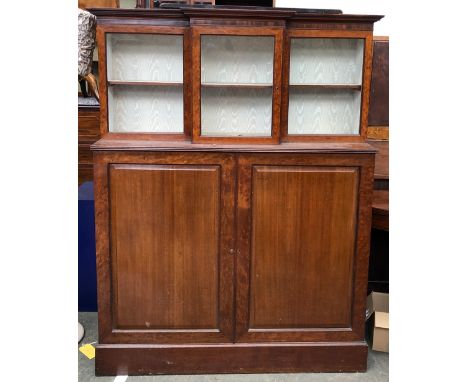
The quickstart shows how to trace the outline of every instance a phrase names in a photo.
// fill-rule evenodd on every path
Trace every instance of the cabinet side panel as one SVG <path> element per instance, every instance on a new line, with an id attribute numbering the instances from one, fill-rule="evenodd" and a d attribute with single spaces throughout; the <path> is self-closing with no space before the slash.
<path id="1" fill-rule="evenodd" d="M 150 165 L 130 165 L 112 165 L 110 173 L 111 205 L 111 239 L 112 247 L 114 327 L 136 329 L 214 329 L 218 327 L 218 271 L 220 196 L 220 166 Z"/>
<path id="2" fill-rule="evenodd" d="M 354 257 L 359 169 L 352 167 L 272 166 L 253 166 L 252 214 L 252 251 L 250 309 L 250 328 L 302 328 L 325 327 L 351 327 L 351 318 L 353 261 Z"/>

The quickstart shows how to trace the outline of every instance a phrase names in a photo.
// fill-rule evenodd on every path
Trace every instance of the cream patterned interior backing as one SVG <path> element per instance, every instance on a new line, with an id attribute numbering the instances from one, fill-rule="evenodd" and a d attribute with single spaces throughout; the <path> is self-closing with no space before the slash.
<path id="1" fill-rule="evenodd" d="M 78 8 L 78 75 L 83 77 L 89 74 L 92 68 L 93 52 L 95 47 L 96 29 L 96 16 L 87 11 Z"/>

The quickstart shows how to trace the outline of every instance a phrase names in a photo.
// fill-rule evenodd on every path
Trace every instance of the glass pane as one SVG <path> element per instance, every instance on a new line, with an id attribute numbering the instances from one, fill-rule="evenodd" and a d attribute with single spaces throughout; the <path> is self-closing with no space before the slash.
<path id="1" fill-rule="evenodd" d="M 137 7 L 137 1 L 135 0 L 120 0 L 119 3 L 119 8 L 126 9 L 133 9 Z"/>
<path id="2" fill-rule="evenodd" d="M 202 88 L 201 117 L 201 134 L 209 136 L 271 136 L 272 112 L 272 87 L 262 88 L 214 87 Z"/>
<path id="3" fill-rule="evenodd" d="M 107 34 L 107 72 L 108 80 L 115 81 L 179 82 L 183 83 L 183 36 L 179 35 L 135 34 Z"/>
<path id="4" fill-rule="evenodd" d="M 182 86 L 134 86 L 118 85 L 109 87 L 108 94 L 109 132 L 132 132 L 171 133 L 182 133 L 184 125 L 183 122 L 183 90 Z"/>
<path id="5" fill-rule="evenodd" d="M 364 40 L 360 39 L 309 38 L 291 38 L 290 67 L 290 84 L 361 84 L 362 80 L 362 72 Z"/>
<path id="6" fill-rule="evenodd" d="M 288 131 L 289 135 L 332 134 L 359 135 L 361 92 L 349 89 L 303 88 L 298 88 L 290 87 L 289 94 Z"/>
<path id="7" fill-rule="evenodd" d="M 201 43 L 201 135 L 208 136 L 226 136 L 233 137 L 250 136 L 271 137 L 273 85 L 274 37 L 270 36 L 224 36 L 202 35 Z"/>
<path id="8" fill-rule="evenodd" d="M 203 35 L 201 38 L 201 79 L 202 83 L 236 83 L 240 84 L 245 83 L 272 84 L 273 80 L 273 67 L 274 37 L 266 36 L 219 36 Z"/>

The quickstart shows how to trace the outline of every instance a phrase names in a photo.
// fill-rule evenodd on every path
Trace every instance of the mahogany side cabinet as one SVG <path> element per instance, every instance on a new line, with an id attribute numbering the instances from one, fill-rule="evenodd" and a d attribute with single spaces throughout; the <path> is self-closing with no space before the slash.
<path id="1" fill-rule="evenodd" d="M 383 16 L 348 15 L 336 10 L 209 7 L 182 7 L 173 9 L 91 10 L 98 18 L 97 34 L 101 107 L 100 124 L 101 139 L 92 145 L 94 166 L 98 287 L 99 342 L 96 348 L 96 375 L 119 375 L 283 372 L 366 371 L 368 347 L 364 339 L 365 313 L 375 149 L 365 142 L 372 61 L 372 25 Z"/>

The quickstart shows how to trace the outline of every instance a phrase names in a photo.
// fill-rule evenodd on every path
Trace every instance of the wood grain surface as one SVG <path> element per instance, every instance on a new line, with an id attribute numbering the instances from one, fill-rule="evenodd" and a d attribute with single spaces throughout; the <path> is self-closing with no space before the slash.
<path id="1" fill-rule="evenodd" d="M 352 286 L 352 268 L 354 253 L 358 174 L 358 168 L 266 166 L 254 166 L 252 181 L 252 258 L 250 304 L 250 328 L 335 327 L 346 327 L 350 326 Z"/>
<path id="2" fill-rule="evenodd" d="M 368 127 L 367 138 L 370 140 L 377 140 L 388 141 L 389 139 L 389 126 L 370 126 Z"/>
<path id="3" fill-rule="evenodd" d="M 361 85 L 353 84 L 309 84 L 303 83 L 305 84 L 289 84 L 290 88 L 293 87 L 293 88 L 314 89 L 327 89 L 346 90 L 351 90 L 349 89 L 357 90 L 361 90 L 362 86 Z"/>
<path id="4" fill-rule="evenodd" d="M 99 126 L 99 106 L 95 110 L 85 111 L 78 111 L 78 135 L 79 143 L 93 143 L 97 141 L 100 137 Z"/>
<path id="5" fill-rule="evenodd" d="M 362 372 L 366 370 L 368 348 L 364 341 L 358 342 L 334 342 L 299 344 L 265 344 L 205 345 L 179 346 L 175 347 L 152 345 L 97 345 L 96 354 L 96 376 L 113 375 L 184 374 L 252 373 L 262 373 L 326 372 Z M 183 375 L 176 379 L 186 379 Z"/>
<path id="6" fill-rule="evenodd" d="M 216 166 L 124 165 L 112 165 L 110 171 L 112 244 L 112 267 L 114 271 L 114 319 L 116 328 L 161 328 L 165 329 L 196 328 L 216 328 L 218 315 L 218 263 L 220 199 L 220 169 Z"/>
<path id="7" fill-rule="evenodd" d="M 91 144 L 95 143 L 100 138 L 99 115 L 99 106 L 96 107 L 82 108 L 78 110 L 78 185 L 79 185 L 86 181 L 93 181 L 93 160 L 92 153 L 90 149 Z"/>
<path id="8" fill-rule="evenodd" d="M 371 92 L 369 111 L 369 125 L 378 126 L 389 126 L 389 42 L 387 37 L 387 40 L 378 40 L 373 42 L 373 56 L 372 69 Z"/>
<path id="9" fill-rule="evenodd" d="M 250 88 L 254 89 L 257 88 L 261 89 L 266 88 L 272 88 L 272 83 L 242 83 L 238 82 L 234 83 L 218 82 L 206 82 L 201 84 L 202 89 L 203 88 L 213 87 L 220 88 L 224 88 L 228 87 L 233 88 Z"/>
<path id="10" fill-rule="evenodd" d="M 383 230 L 389 232 L 389 190 L 374 190 L 373 194 L 372 209 L 372 228 Z"/>
<path id="11" fill-rule="evenodd" d="M 99 343 L 220 343 L 233 341 L 233 274 L 234 258 L 230 251 L 234 246 L 235 161 L 232 155 L 212 153 L 141 153 L 128 151 L 124 153 L 94 152 L 97 269 L 98 279 Z M 120 272 L 115 266 L 115 261 L 124 263 L 122 274 L 125 285 L 123 306 L 118 307 L 118 287 Z M 168 290 L 173 299 L 168 310 L 163 310 Z M 123 311 L 125 321 L 120 323 L 117 308 Z M 193 318 L 194 327 L 175 328 L 179 326 L 188 326 L 189 317 Z M 184 285 L 174 286 L 175 278 L 168 271 L 178 276 L 177 281 Z M 207 313 L 208 317 L 192 317 L 198 313 Z M 110 171 L 117 175 L 117 182 L 112 185 L 113 177 Z M 217 269 L 207 274 L 204 268 L 212 270 L 215 262 Z M 146 302 L 149 306 L 135 306 L 138 302 Z M 121 245 L 121 251 L 116 253 L 116 244 Z M 217 308 L 215 321 L 211 310 Z M 215 328 L 202 328 L 214 324 Z M 116 207 L 121 215 L 116 217 Z M 173 328 L 160 328 L 167 325 Z M 215 290 L 217 295 L 211 299 Z"/>
<path id="12" fill-rule="evenodd" d="M 244 142 L 225 144 L 195 143 L 185 140 L 176 141 L 174 140 L 151 140 L 147 138 L 148 134 L 130 134 L 108 134 L 92 145 L 92 150 L 106 152 L 123 152 L 127 151 L 140 152 L 231 152 L 249 152 L 292 153 L 326 153 L 330 154 L 343 153 L 351 154 L 362 153 L 375 153 L 378 149 L 366 142 L 345 142 L 329 140 L 324 142 L 296 142 L 276 144 L 253 144 Z M 370 142 L 374 144 L 378 142 Z"/>
<path id="13" fill-rule="evenodd" d="M 237 236 L 238 255 L 236 265 L 236 336 L 240 342 L 352 341 L 361 339 L 363 334 L 367 279 L 368 244 L 370 229 L 373 163 L 373 154 L 318 154 L 254 153 L 240 155 L 238 161 Z M 308 293 L 333 294 L 334 276 L 335 271 L 348 283 L 348 295 L 332 296 L 340 306 L 335 306 L 333 300 L 326 302 L 332 306 L 323 308 L 323 313 L 314 311 L 302 312 L 301 308 L 313 306 L 314 302 L 307 298 Z M 268 177 L 274 178 L 275 171 L 281 175 L 262 188 L 262 192 L 256 202 L 258 189 L 255 185 L 256 170 L 264 168 L 272 169 L 272 175 L 267 172 Z M 260 305 L 254 307 L 255 288 L 251 289 L 257 273 L 252 267 L 260 270 Z M 254 308 L 262 309 L 260 315 L 264 327 L 252 325 Z M 329 256 L 336 257 L 352 263 L 346 270 L 341 260 L 336 260 L 338 268 L 327 261 Z M 314 273 L 313 265 L 317 265 L 327 278 L 327 282 L 321 282 L 321 276 Z M 330 178 L 314 185 L 314 174 Z M 328 315 L 322 319 L 328 324 L 321 324 L 313 318 L 322 314 Z M 274 292 L 280 296 L 266 302 L 266 298 Z M 300 320 L 310 319 L 309 326 L 300 326 Z M 312 204 L 320 201 L 328 212 Z M 309 278 L 304 269 L 315 274 L 315 279 Z M 281 326 L 284 319 L 290 320 L 290 326 Z M 336 191 L 328 188 L 334 181 L 337 185 Z M 328 230 L 321 231 L 321 224 L 323 220 Z M 320 197 L 308 190 L 320 191 Z M 345 289 L 339 280 L 336 287 Z M 350 212 L 356 208 L 354 218 Z M 253 238 L 256 232 L 260 233 L 259 237 Z M 324 264 L 331 264 L 328 270 Z"/>
<path id="14" fill-rule="evenodd" d="M 150 82 L 146 81 L 108 81 L 108 86 L 119 85 L 140 86 L 170 86 L 181 87 L 183 86 L 183 82 L 158 82 L 154 81 Z"/>
<path id="15" fill-rule="evenodd" d="M 377 150 L 375 161 L 375 169 L 374 178 L 377 180 L 389 180 L 389 141 L 374 141 L 368 140 L 369 144 Z"/>

